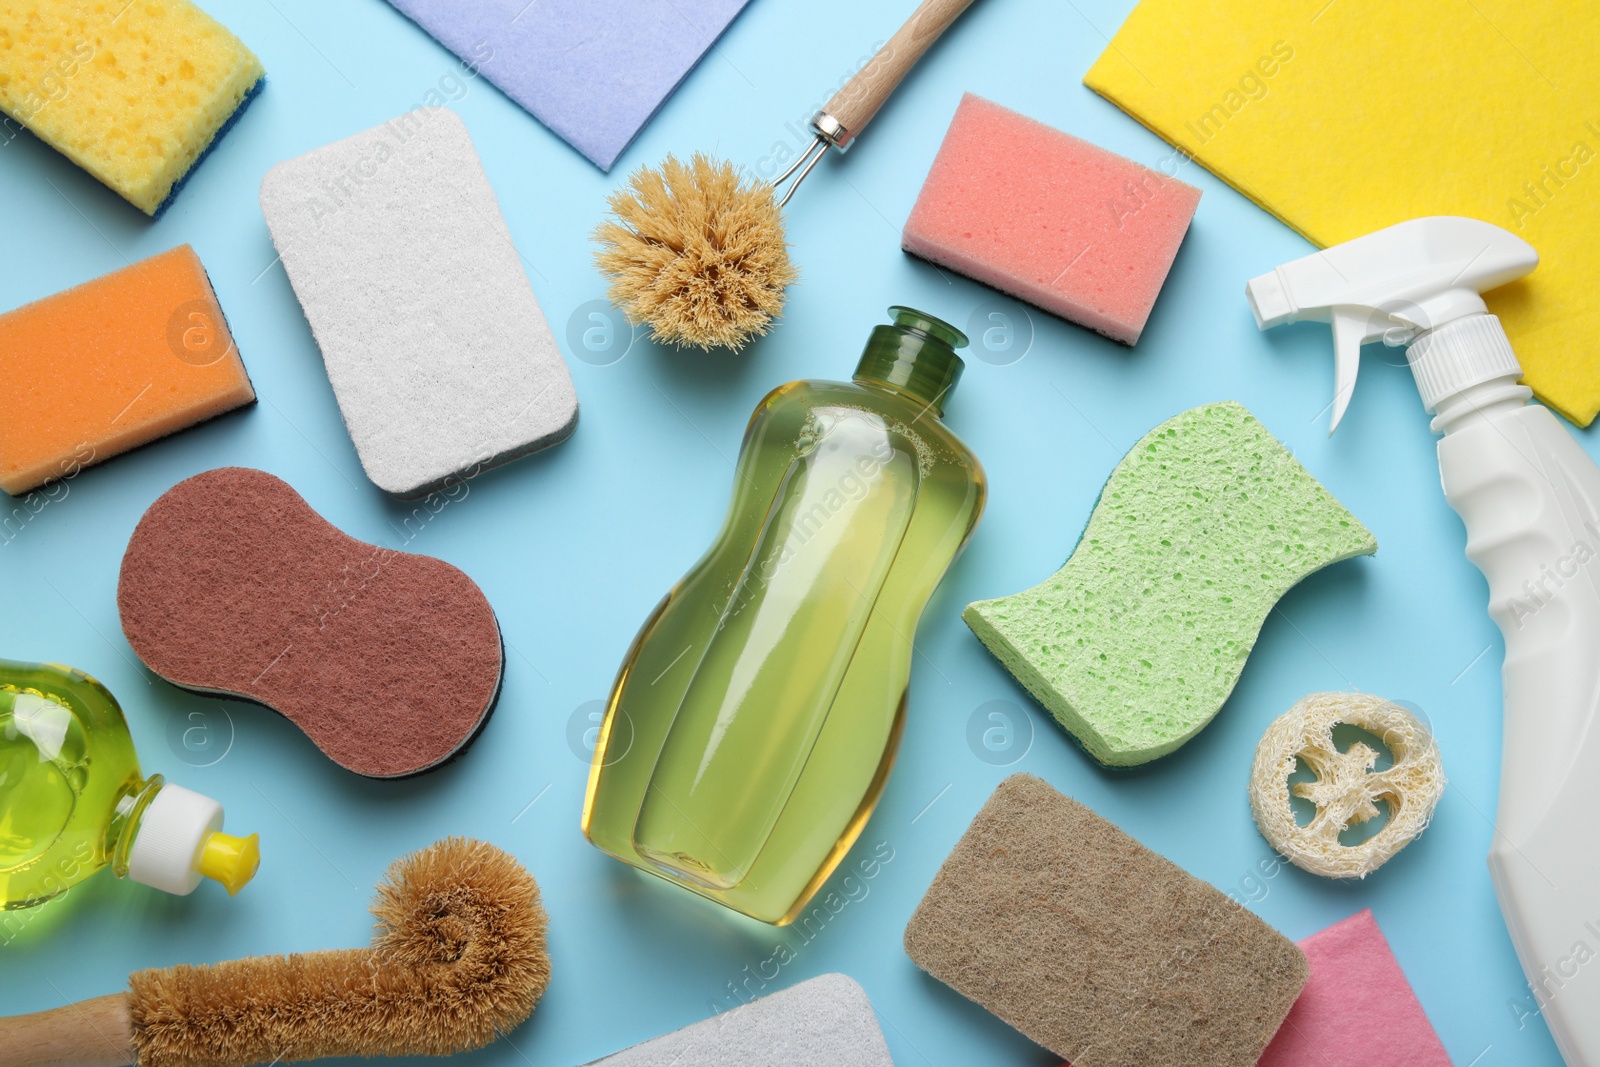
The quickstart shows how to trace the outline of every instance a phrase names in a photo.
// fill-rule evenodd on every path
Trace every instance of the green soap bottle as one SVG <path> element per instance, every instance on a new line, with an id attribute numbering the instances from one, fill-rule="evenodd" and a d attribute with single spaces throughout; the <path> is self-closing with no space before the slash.
<path id="1" fill-rule="evenodd" d="M 164 781 L 160 775 L 143 778 L 123 714 L 113 695 L 95 679 L 75 669 L 54 664 L 29 664 L 0 659 L 0 904 L 8 911 L 42 904 L 108 865 L 117 874 L 179 895 L 193 891 L 203 876 L 218 880 L 233 894 L 253 876 L 260 861 L 256 834 L 242 839 L 221 832 L 223 809 L 211 799 Z"/>
<path id="2" fill-rule="evenodd" d="M 623 662 L 600 728 L 582 818 L 582 830 L 594 845 L 620 859 L 765 922 L 783 925 L 793 920 L 844 857 L 864 826 L 885 784 L 903 728 L 914 631 L 927 601 L 977 523 L 986 493 L 978 459 L 939 419 L 964 366 L 954 350 L 967 342 L 961 332 L 934 317 L 896 306 L 894 322 L 874 328 L 851 382 L 796 381 L 770 392 L 753 414 L 744 439 L 725 525 L 706 555 L 674 586 L 643 626 Z"/>

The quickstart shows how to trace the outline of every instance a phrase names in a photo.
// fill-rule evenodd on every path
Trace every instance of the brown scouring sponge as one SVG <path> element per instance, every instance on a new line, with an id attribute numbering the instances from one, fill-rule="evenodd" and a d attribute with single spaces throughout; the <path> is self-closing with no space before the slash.
<path id="1" fill-rule="evenodd" d="M 1032 775 L 1016 774 L 1001 783 L 948 857 L 905 930 L 905 949 L 917 965 L 1077 1067 L 1253 1067 L 1308 979 L 1308 966 L 1302 950 L 1225 895 L 1141 845 L 1112 824 Z"/>
<path id="2" fill-rule="evenodd" d="M 285 715 L 336 763 L 366 777 L 393 778 L 419 773 L 450 759 L 474 738 L 495 705 L 503 670 L 503 646 L 495 615 L 480 588 L 456 567 L 435 558 L 399 552 L 353 539 L 324 520 L 285 482 L 267 473 L 244 468 L 222 468 L 182 481 L 153 503 L 136 528 L 123 559 L 117 597 L 123 629 L 136 654 L 156 673 L 183 688 L 255 700 Z"/>

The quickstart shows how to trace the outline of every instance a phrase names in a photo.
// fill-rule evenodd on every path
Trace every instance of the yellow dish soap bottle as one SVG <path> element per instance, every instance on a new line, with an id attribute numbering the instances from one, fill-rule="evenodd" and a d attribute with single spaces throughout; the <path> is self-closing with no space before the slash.
<path id="1" fill-rule="evenodd" d="M 986 493 L 981 465 L 939 418 L 964 365 L 954 351 L 967 343 L 960 331 L 929 315 L 891 307 L 894 324 L 874 328 L 851 382 L 799 381 L 780 386 L 761 401 L 746 430 L 725 525 L 708 552 L 673 588 L 646 622 L 623 662 L 600 729 L 581 823 L 592 844 L 624 861 L 767 923 L 792 922 L 844 857 L 868 819 L 888 776 L 904 723 L 913 634 L 926 602 L 977 523 Z"/>
<path id="2" fill-rule="evenodd" d="M 189 894 L 205 875 L 223 884 L 232 895 L 253 877 L 259 864 L 258 835 L 240 838 L 222 833 L 223 810 L 215 800 L 165 782 L 160 775 L 142 776 L 123 714 L 111 692 L 81 671 L 54 664 L 29 664 L 0 659 L 0 901 L 7 910 L 41 905 L 108 865 L 114 873 L 174 894 Z"/>

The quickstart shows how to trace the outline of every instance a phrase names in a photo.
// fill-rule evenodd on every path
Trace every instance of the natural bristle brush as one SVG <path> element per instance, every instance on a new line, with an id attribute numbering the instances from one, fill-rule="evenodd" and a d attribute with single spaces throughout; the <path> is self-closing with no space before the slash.
<path id="1" fill-rule="evenodd" d="M 512 856 L 483 842 L 450 837 L 393 864 L 372 907 L 379 929 L 370 948 L 244 959 L 210 966 L 185 966 L 136 972 L 127 991 L 31 1015 L 0 1019 L 0 1067 L 235 1067 L 341 1056 L 440 1055 L 482 1047 L 529 1017 L 549 980 L 545 914 L 534 879 Z"/>
<path id="2" fill-rule="evenodd" d="M 680 346 L 738 349 L 752 337 L 764 334 L 783 306 L 785 288 L 797 278 L 787 250 L 781 210 L 830 148 L 845 152 L 918 60 L 974 0 L 924 0 L 910 18 L 812 120 L 815 140 L 785 172 L 772 182 L 750 177 L 732 164 L 697 152 L 686 164 L 670 155 L 660 168 L 641 167 L 609 200 L 611 215 L 595 232 L 597 267 L 611 282 L 607 295 L 632 323 L 650 323 L 655 340 Z"/>

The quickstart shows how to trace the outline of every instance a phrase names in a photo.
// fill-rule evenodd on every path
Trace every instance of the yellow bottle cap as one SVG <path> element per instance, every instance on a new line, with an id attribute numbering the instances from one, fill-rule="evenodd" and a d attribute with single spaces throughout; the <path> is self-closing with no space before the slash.
<path id="1" fill-rule="evenodd" d="M 254 877 L 259 867 L 260 858 L 258 834 L 251 834 L 243 838 L 216 831 L 207 839 L 203 847 L 199 867 L 201 874 L 222 884 L 232 896 Z"/>

